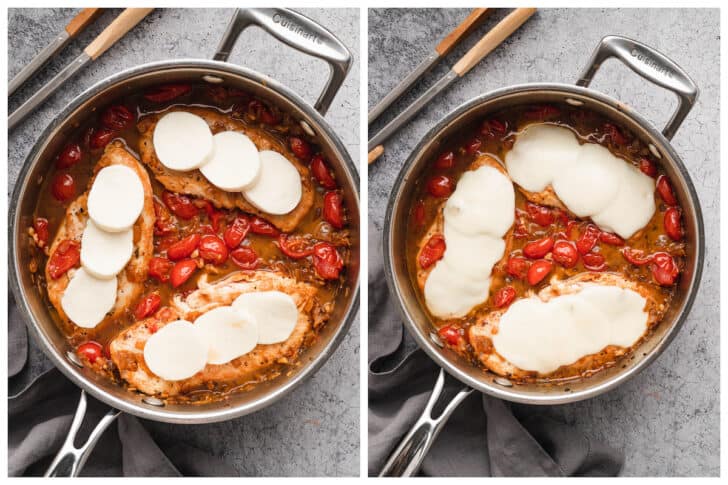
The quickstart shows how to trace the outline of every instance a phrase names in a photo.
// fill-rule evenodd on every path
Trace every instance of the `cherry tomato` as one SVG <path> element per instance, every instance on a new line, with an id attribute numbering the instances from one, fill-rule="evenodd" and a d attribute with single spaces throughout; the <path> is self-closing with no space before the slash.
<path id="1" fill-rule="evenodd" d="M 438 330 L 438 334 L 441 339 L 447 342 L 450 346 L 455 346 L 459 343 L 460 335 L 459 330 L 455 327 L 448 325 L 442 327 Z"/>
<path id="2" fill-rule="evenodd" d="M 190 279 L 197 269 L 197 263 L 191 259 L 185 259 L 178 262 L 172 267 L 169 278 L 172 285 L 175 289 L 180 286 Z"/>
<path id="3" fill-rule="evenodd" d="M 481 126 L 480 131 L 481 135 L 492 138 L 499 138 L 506 134 L 507 127 L 506 123 L 495 119 L 490 119 L 484 121 Z"/>
<path id="4" fill-rule="evenodd" d="M 596 226 L 592 224 L 588 224 L 585 230 L 581 234 L 576 242 L 576 246 L 579 253 L 583 255 L 588 253 L 592 250 L 596 243 L 599 238 L 600 231 Z"/>
<path id="5" fill-rule="evenodd" d="M 301 259 L 312 255 L 314 250 L 310 240 L 299 236 L 291 236 L 284 233 L 281 233 L 278 238 L 278 244 L 281 251 L 287 256 L 292 259 Z"/>
<path id="6" fill-rule="evenodd" d="M 214 264 L 215 265 L 223 264 L 228 258 L 228 250 L 224 241 L 218 235 L 208 235 L 202 236 L 199 242 L 199 254 L 205 262 Z"/>
<path id="7" fill-rule="evenodd" d="M 477 153 L 482 143 L 480 139 L 476 137 L 469 141 L 464 147 L 467 154 L 472 154 L 470 155 Z"/>
<path id="8" fill-rule="evenodd" d="M 582 256 L 584 267 L 589 270 L 594 271 L 603 271 L 606 267 L 605 257 L 597 253 L 590 252 Z"/>
<path id="9" fill-rule="evenodd" d="M 135 120 L 135 116 L 126 106 L 120 105 L 113 105 L 106 109 L 101 116 L 101 124 L 107 128 L 112 130 L 119 131 L 123 130 L 131 126 Z"/>
<path id="10" fill-rule="evenodd" d="M 606 136 L 611 139 L 612 143 L 616 145 L 623 145 L 627 143 L 627 139 L 620 129 L 615 125 L 611 123 L 604 123 L 603 130 Z"/>
<path id="11" fill-rule="evenodd" d="M 269 125 L 277 125 L 280 121 L 280 117 L 276 114 L 267 106 L 262 102 L 258 100 L 251 100 L 248 105 L 248 111 L 254 118 L 259 120 L 263 123 Z"/>
<path id="12" fill-rule="evenodd" d="M 227 227 L 223 234 L 223 238 L 228 248 L 232 249 L 238 247 L 245 238 L 251 227 L 250 220 L 247 216 L 237 216 L 234 220 L 231 225 Z"/>
<path id="13" fill-rule="evenodd" d="M 312 158 L 310 166 L 312 173 L 320 185 L 325 188 L 331 190 L 336 188 L 336 182 L 329 169 L 327 164 L 322 155 L 318 154 Z"/>
<path id="14" fill-rule="evenodd" d="M 449 197 L 455 189 L 455 185 L 451 178 L 444 175 L 435 175 L 427 182 L 427 190 L 433 197 L 444 198 Z"/>
<path id="15" fill-rule="evenodd" d="M 515 298 L 516 294 L 516 290 L 511 286 L 505 286 L 498 290 L 494 296 L 494 304 L 496 308 L 501 308 L 510 305 Z"/>
<path id="16" fill-rule="evenodd" d="M 555 220 L 555 214 L 550 208 L 527 202 L 526 205 L 526 210 L 528 214 L 530 219 L 535 222 L 542 227 L 546 227 L 552 224 Z"/>
<path id="17" fill-rule="evenodd" d="M 526 259 L 518 256 L 514 256 L 509 258 L 507 262 L 506 269 L 507 273 L 512 276 L 516 278 L 522 279 L 526 277 L 528 270 L 530 266 L 530 262 Z"/>
<path id="18" fill-rule="evenodd" d="M 201 238 L 199 234 L 192 234 L 184 238 L 169 246 L 167 250 L 167 257 L 173 261 L 177 261 L 189 257 L 199 245 Z"/>
<path id="19" fill-rule="evenodd" d="M 554 245 L 554 241 L 553 238 L 549 236 L 533 241 L 527 243 L 523 248 L 523 254 L 527 257 L 531 259 L 538 259 L 543 257 L 549 252 L 550 252 Z"/>
<path id="20" fill-rule="evenodd" d="M 175 224 L 175 221 L 165 206 L 155 198 L 153 202 L 155 215 L 155 229 L 154 231 L 155 235 L 167 235 L 176 232 L 177 228 Z"/>
<path id="21" fill-rule="evenodd" d="M 66 239 L 59 243 L 59 244 L 51 256 L 48 263 L 48 271 L 52 279 L 57 279 L 79 263 L 80 259 L 80 243 L 74 240 Z"/>
<path id="22" fill-rule="evenodd" d="M 81 161 L 82 155 L 82 151 L 81 146 L 77 143 L 67 143 L 61 151 L 58 156 L 56 160 L 56 167 L 60 169 L 64 169 L 69 168 L 77 163 Z"/>
<path id="23" fill-rule="evenodd" d="M 418 201 L 415 205 L 413 211 L 413 217 L 415 224 L 420 227 L 424 225 L 425 221 L 425 207 L 423 201 Z"/>
<path id="24" fill-rule="evenodd" d="M 48 227 L 49 223 L 47 219 L 43 218 L 35 218 L 33 224 L 34 232 L 35 230 L 36 239 L 38 247 L 42 248 L 46 246 L 49 240 L 49 231 Z"/>
<path id="25" fill-rule="evenodd" d="M 255 234 L 273 237 L 277 237 L 280 233 L 273 225 L 264 219 L 254 216 L 251 222 L 250 230 Z"/>
<path id="26" fill-rule="evenodd" d="M 52 181 L 51 191 L 54 197 L 61 202 L 65 202 L 73 198 L 76 191 L 75 182 L 72 176 L 66 173 L 58 173 Z"/>
<path id="27" fill-rule="evenodd" d="M 254 270 L 258 265 L 258 257 L 254 249 L 250 247 L 240 247 L 234 250 L 229 254 L 232 260 L 239 268 L 247 270 Z"/>
<path id="28" fill-rule="evenodd" d="M 655 164 L 649 159 L 644 157 L 639 160 L 639 167 L 642 172 L 647 175 L 653 178 L 657 175 L 657 168 Z"/>
<path id="29" fill-rule="evenodd" d="M 652 262 L 654 256 L 650 255 L 646 255 L 642 250 L 625 247 L 621 252 L 623 256 L 627 261 L 636 266 L 642 266 Z"/>
<path id="30" fill-rule="evenodd" d="M 334 279 L 338 278 L 340 272 L 344 266 L 343 260 L 335 247 L 331 244 L 327 242 L 319 242 L 314 247 L 313 257 L 314 267 L 318 275 L 325 279 Z"/>
<path id="31" fill-rule="evenodd" d="M 163 191 L 162 198 L 165 204 L 173 214 L 185 220 L 189 220 L 199 213 L 199 209 L 194 204 L 190 198 L 184 195 L 180 195 L 169 191 Z"/>
<path id="32" fill-rule="evenodd" d="M 312 150 L 310 144 L 302 138 L 291 136 L 289 139 L 289 145 L 292 151 L 296 157 L 305 162 L 308 162 L 311 158 L 312 154 Z"/>
<path id="33" fill-rule="evenodd" d="M 620 246 L 624 245 L 624 240 L 616 234 L 607 232 L 600 232 L 599 236 L 599 240 L 604 243 L 615 246 Z"/>
<path id="34" fill-rule="evenodd" d="M 433 235 L 423 247 L 418 257 L 419 265 L 424 269 L 428 268 L 443 257 L 446 249 L 446 244 L 442 235 Z"/>
<path id="35" fill-rule="evenodd" d="M 573 242 L 563 240 L 555 241 L 552 251 L 552 256 L 555 261 L 566 268 L 573 268 L 577 263 L 579 258 L 579 254 Z"/>
<path id="36" fill-rule="evenodd" d="M 527 273 L 527 280 L 530 285 L 534 286 L 541 282 L 551 271 L 553 267 L 553 263 L 547 260 L 538 260 L 533 263 L 529 269 Z"/>
<path id="37" fill-rule="evenodd" d="M 343 203 L 341 194 L 339 192 L 331 191 L 324 194 L 323 215 L 323 219 L 337 229 L 341 229 L 345 226 Z"/>
<path id="38" fill-rule="evenodd" d="M 195 206 L 204 210 L 212 224 L 213 232 L 214 234 L 220 229 L 220 222 L 225 216 L 224 212 L 215 208 L 208 200 L 202 199 L 194 199 L 192 202 Z"/>
<path id="39" fill-rule="evenodd" d="M 89 144 L 90 148 L 95 149 L 100 149 L 105 147 L 115 137 L 116 133 L 112 130 L 108 128 L 102 127 L 93 130 L 90 136 L 89 140 Z"/>
<path id="40" fill-rule="evenodd" d="M 655 281 L 662 286 L 672 286 L 675 282 L 679 274 L 679 270 L 672 256 L 664 252 L 658 252 L 653 255 L 653 262 L 651 266 L 652 274 Z"/>
<path id="41" fill-rule="evenodd" d="M 147 295 L 141 299 L 136 308 L 134 312 L 134 315 L 137 320 L 142 320 L 154 314 L 159 308 L 161 304 L 161 298 L 159 294 L 154 292 Z"/>
<path id="42" fill-rule="evenodd" d="M 103 356 L 103 349 L 102 345 L 94 341 L 88 341 L 78 346 L 76 350 L 76 354 L 83 359 L 86 359 L 89 363 L 94 364 L 97 360 Z"/>
<path id="43" fill-rule="evenodd" d="M 454 166 L 454 160 L 455 156 L 453 152 L 449 151 L 443 153 L 438 157 L 434 163 L 434 167 L 439 170 L 448 170 Z"/>
<path id="44" fill-rule="evenodd" d="M 144 98 L 151 102 L 160 103 L 168 102 L 188 93 L 192 90 L 189 84 L 176 83 L 178 84 L 168 84 L 155 87 L 151 89 L 144 94 Z"/>
<path id="45" fill-rule="evenodd" d="M 538 120 L 552 118 L 558 116 L 561 112 L 559 108 L 551 105 L 535 105 L 523 114 L 528 119 L 533 119 L 531 120 L 540 119 Z"/>
<path id="46" fill-rule="evenodd" d="M 657 180 L 656 187 L 658 192 L 664 203 L 669 206 L 673 206 L 677 205 L 677 200 L 674 195 L 671 184 L 668 178 L 664 175 L 660 175 Z"/>
<path id="47" fill-rule="evenodd" d="M 170 277 L 170 271 L 173 265 L 173 264 L 169 259 L 161 257 L 151 257 L 149 264 L 149 268 L 148 272 L 149 276 L 156 278 L 159 281 L 163 283 L 169 281 Z"/>
<path id="48" fill-rule="evenodd" d="M 681 241 L 683 234 L 681 223 L 681 215 L 679 210 L 675 207 L 669 207 L 664 214 L 664 224 L 667 235 L 674 241 Z"/>

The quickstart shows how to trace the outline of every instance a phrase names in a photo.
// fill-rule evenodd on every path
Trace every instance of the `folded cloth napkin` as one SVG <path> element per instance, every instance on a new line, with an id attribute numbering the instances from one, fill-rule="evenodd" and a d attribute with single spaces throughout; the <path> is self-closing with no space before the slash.
<path id="1" fill-rule="evenodd" d="M 31 370 L 28 364 L 29 346 L 26 329 L 12 297 L 8 301 L 8 362 L 10 389 L 21 389 L 9 396 L 8 411 L 8 475 L 13 476 L 34 476 L 43 474 L 60 448 L 68 432 L 80 395 L 80 390 L 53 367 L 35 376 L 26 374 L 37 374 L 36 364 Z M 181 443 L 157 443 L 143 425 L 143 421 L 123 413 L 104 433 L 91 454 L 81 474 L 87 476 L 238 476 L 236 470 L 220 459 L 200 449 Z M 85 419 L 78 436 L 85 437 L 109 408 L 88 395 L 88 406 Z M 49 368 L 48 362 L 42 367 Z M 29 380 L 29 384 L 21 385 Z"/>
<path id="2" fill-rule="evenodd" d="M 420 474 L 428 476 L 616 476 L 622 468 L 624 458 L 621 452 L 587 436 L 574 427 L 549 418 L 529 415 L 529 406 L 519 407 L 518 418 L 509 403 L 477 392 L 471 394 L 452 415 L 423 461 Z M 421 414 L 429 397 L 439 371 L 438 366 L 405 334 L 398 312 L 390 298 L 384 274 L 380 232 L 370 222 L 369 229 L 369 384 L 369 475 L 377 475 L 391 453 Z M 464 386 L 448 376 L 443 395 L 452 395 Z"/>

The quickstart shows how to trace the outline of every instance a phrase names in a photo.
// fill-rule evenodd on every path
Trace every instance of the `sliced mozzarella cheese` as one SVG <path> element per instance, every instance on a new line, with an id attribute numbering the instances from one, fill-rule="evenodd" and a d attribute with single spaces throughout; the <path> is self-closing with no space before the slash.
<path id="1" fill-rule="evenodd" d="M 153 135 L 153 143 L 157 157 L 164 166 L 170 169 L 180 171 L 188 171 L 199 168 L 207 162 L 213 154 L 213 137 L 209 127 L 203 118 L 188 112 L 175 111 L 166 114 L 160 118 L 155 127 Z"/>
<path id="2" fill-rule="evenodd" d="M 250 313 L 240 309 L 235 310 L 230 306 L 222 306 L 207 312 L 197 318 L 194 323 L 201 336 L 207 341 L 208 349 L 207 362 L 211 364 L 224 364 L 253 350 L 258 342 L 258 326 L 256 320 Z"/>
<path id="3" fill-rule="evenodd" d="M 79 327 L 88 328 L 94 328 L 102 321 L 115 304 L 117 292 L 117 279 L 98 279 L 91 275 L 83 268 L 79 268 L 74 273 L 61 299 L 61 307 L 71 321 Z"/>
<path id="4" fill-rule="evenodd" d="M 133 254 L 133 229 L 128 229 L 122 232 L 111 233 L 100 229 L 93 221 L 89 219 L 82 236 L 80 257 L 82 265 L 87 272 L 96 277 L 102 279 L 114 278 L 127 264 Z"/>
<path id="5" fill-rule="evenodd" d="M 452 226 L 451 222 L 446 220 L 444 230 L 449 265 L 463 275 L 475 277 L 489 276 L 493 267 L 501 258 L 505 249 L 505 241 L 501 238 L 483 234 L 473 235 L 465 235 Z"/>
<path id="6" fill-rule="evenodd" d="M 247 312 L 253 315 L 258 324 L 259 337 L 258 344 L 272 344 L 282 342 L 288 339 L 296 325 L 298 318 L 298 310 L 294 301 L 290 295 L 277 291 L 243 293 L 233 303 L 233 308 Z"/>
<path id="7" fill-rule="evenodd" d="M 258 177 L 260 170 L 260 159 L 258 151 L 254 143 L 244 134 L 231 131 L 215 134 L 213 138 L 214 145 L 213 154 L 209 161 L 200 167 L 200 171 L 212 184 L 225 191 L 240 191 L 252 184 Z"/>
<path id="8" fill-rule="evenodd" d="M 187 321 L 177 320 L 166 325 L 153 334 L 147 341 L 144 347 L 144 359 L 151 372 L 163 379 L 173 381 L 185 379 L 193 376 L 205 367 L 208 354 L 207 341 L 200 336 L 194 325 Z"/>
<path id="9" fill-rule="evenodd" d="M 142 211 L 144 203 L 144 189 L 138 175 L 129 167 L 122 165 L 111 165 L 99 171 L 89 192 L 87 203 L 89 217 L 99 228 L 109 232 L 118 232 L 125 231 L 132 227 Z"/>
<path id="10" fill-rule="evenodd" d="M 286 214 L 293 210 L 301 200 L 302 190 L 301 175 L 293 164 L 280 154 L 274 151 L 264 150 L 259 153 L 261 166 L 258 178 L 253 184 L 243 190 L 243 194 L 248 201 L 261 211 L 271 214 L 279 215 Z"/>
<path id="11" fill-rule="evenodd" d="M 545 302 L 536 297 L 517 300 L 501 316 L 498 331 L 492 338 L 495 350 L 504 358 L 521 369 L 545 374 L 555 371 L 561 366 L 571 364 L 585 356 L 597 353 L 610 345 L 629 347 L 639 340 L 646 330 L 648 314 L 644 311 L 646 300 L 634 291 L 613 286 L 588 284 L 582 287 L 577 293 L 555 297 Z"/>
<path id="12" fill-rule="evenodd" d="M 427 307 L 432 314 L 440 318 L 458 318 L 466 315 L 474 307 L 488 299 L 491 280 L 489 274 L 479 278 L 471 278 L 463 275 L 455 269 L 444 258 L 437 262 L 434 268 L 429 274 L 424 287 L 424 294 Z"/>

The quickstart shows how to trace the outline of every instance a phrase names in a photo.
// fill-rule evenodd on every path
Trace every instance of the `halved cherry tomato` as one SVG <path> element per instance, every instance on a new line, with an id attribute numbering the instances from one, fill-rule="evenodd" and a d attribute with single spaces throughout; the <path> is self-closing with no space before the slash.
<path id="1" fill-rule="evenodd" d="M 425 207 L 423 201 L 418 201 L 415 205 L 413 211 L 413 216 L 415 224 L 420 227 L 424 225 L 425 221 Z"/>
<path id="2" fill-rule="evenodd" d="M 560 109 L 554 106 L 550 105 L 535 105 L 523 114 L 528 119 L 545 119 L 552 118 L 560 114 Z"/>
<path id="3" fill-rule="evenodd" d="M 479 149 L 482 144 L 481 140 L 479 138 L 475 137 L 476 138 L 471 139 L 464 147 L 467 154 L 473 154 L 477 153 Z"/>
<path id="4" fill-rule="evenodd" d="M 240 247 L 234 250 L 229 254 L 232 260 L 239 268 L 247 270 L 254 270 L 258 265 L 258 256 L 254 249 L 250 247 Z"/>
<path id="5" fill-rule="evenodd" d="M 454 153 L 451 151 L 443 153 L 438 157 L 434 163 L 434 167 L 439 170 L 446 170 L 452 168 L 454 165 Z"/>
<path id="6" fill-rule="evenodd" d="M 162 103 L 170 101 L 190 92 L 192 87 L 188 84 L 177 83 L 179 84 L 168 84 L 155 87 L 151 89 L 144 94 L 144 98 L 151 102 Z"/>
<path id="7" fill-rule="evenodd" d="M 173 214 L 185 220 L 189 220 L 199 213 L 199 209 L 195 205 L 189 197 L 168 191 L 163 191 L 162 198 L 165 204 Z"/>
<path id="8" fill-rule="evenodd" d="M 642 266 L 652 262 L 654 256 L 650 255 L 646 255 L 642 250 L 625 247 L 621 252 L 623 256 L 627 261 L 636 266 Z"/>
<path id="9" fill-rule="evenodd" d="M 443 257 L 446 249 L 446 244 L 442 235 L 436 234 L 431 237 L 423 247 L 418 257 L 419 264 L 423 269 L 427 269 Z"/>
<path id="10" fill-rule="evenodd" d="M 615 246 L 620 246 L 624 245 L 624 240 L 616 234 L 607 232 L 600 232 L 599 236 L 599 240 L 604 243 Z"/>
<path id="11" fill-rule="evenodd" d="M 67 143 L 64 147 L 59 154 L 56 161 L 56 167 L 60 169 L 64 169 L 69 168 L 77 163 L 81 161 L 82 155 L 82 151 L 81 146 L 77 143 Z"/>
<path id="12" fill-rule="evenodd" d="M 551 271 L 553 267 L 553 262 L 546 260 L 538 260 L 533 263 L 529 269 L 527 273 L 527 280 L 530 285 L 534 286 L 541 282 Z"/>
<path id="13" fill-rule="evenodd" d="M 278 244 L 281 251 L 287 256 L 292 259 L 301 259 L 313 255 L 313 247 L 310 240 L 299 236 L 293 236 L 281 233 L 278 238 Z"/>
<path id="14" fill-rule="evenodd" d="M 89 363 L 94 364 L 97 360 L 103 356 L 103 346 L 95 341 L 88 341 L 78 346 L 76 350 L 76 354 L 83 359 L 86 359 Z"/>
<path id="15" fill-rule="evenodd" d="M 335 191 L 331 191 L 324 194 L 323 215 L 323 219 L 337 229 L 341 229 L 345 226 L 343 203 L 341 194 Z"/>
<path id="16" fill-rule="evenodd" d="M 427 182 L 427 190 L 433 197 L 444 198 L 449 197 L 455 189 L 455 185 L 451 178 L 444 175 L 435 175 Z"/>
<path id="17" fill-rule="evenodd" d="M 191 234 L 168 247 L 167 252 L 167 257 L 173 261 L 177 261 L 189 257 L 199 245 L 201 238 L 199 234 Z"/>
<path id="18" fill-rule="evenodd" d="M 48 271 L 52 279 L 57 279 L 79 263 L 80 259 L 80 243 L 74 240 L 66 239 L 59 243 L 56 249 L 51 256 L 48 263 Z"/>
<path id="19" fill-rule="evenodd" d="M 169 276 L 171 284 L 175 288 L 180 286 L 190 279 L 197 269 L 197 264 L 195 260 L 190 259 L 186 259 L 178 262 L 173 266 Z"/>
<path id="20" fill-rule="evenodd" d="M 195 199 L 192 201 L 195 206 L 204 210 L 212 224 L 213 233 L 216 233 L 220 228 L 220 222 L 225 216 L 224 212 L 215 208 L 212 203 L 207 200 L 203 199 Z"/>
<path id="21" fill-rule="evenodd" d="M 660 175 L 657 180 L 656 187 L 659 194 L 663 201 L 669 206 L 673 206 L 677 205 L 677 200 L 674 195 L 671 184 L 668 178 L 664 175 Z"/>
<path id="22" fill-rule="evenodd" d="M 311 159 L 310 166 L 312 173 L 320 185 L 325 188 L 331 190 L 336 188 L 336 182 L 329 169 L 327 164 L 322 155 L 318 154 Z"/>
<path id="23" fill-rule="evenodd" d="M 93 130 L 90 135 L 89 140 L 89 144 L 90 148 L 95 149 L 100 149 L 105 147 L 116 135 L 115 131 L 105 127 L 101 127 Z"/>
<path id="24" fill-rule="evenodd" d="M 542 227 L 546 227 L 550 225 L 554 222 L 555 218 L 555 214 L 550 208 L 527 202 L 526 205 L 526 210 L 528 214 L 530 219 L 535 222 Z"/>
<path id="25" fill-rule="evenodd" d="M 505 286 L 498 290 L 494 296 L 494 304 L 496 308 L 501 308 L 510 305 L 515 298 L 516 294 L 516 290 L 511 286 Z"/>
<path id="26" fill-rule="evenodd" d="M 523 248 L 523 254 L 527 257 L 531 259 L 537 259 L 541 258 L 551 251 L 554 245 L 554 241 L 552 237 L 548 236 L 534 241 L 528 242 Z"/>
<path id="27" fill-rule="evenodd" d="M 508 274 L 516 278 L 522 279 L 526 277 L 528 270 L 530 266 L 530 262 L 526 259 L 518 256 L 514 256 L 509 258 L 506 265 L 506 270 Z"/>
<path id="28" fill-rule="evenodd" d="M 592 250 L 596 243 L 599 238 L 600 230 L 596 226 L 592 224 L 588 224 L 584 231 L 581 234 L 576 242 L 576 246 L 579 253 L 583 255 L 588 253 Z"/>
<path id="29" fill-rule="evenodd" d="M 647 175 L 653 178 L 657 175 L 657 168 L 655 164 L 649 159 L 644 157 L 639 160 L 639 167 L 642 172 Z"/>
<path id="30" fill-rule="evenodd" d="M 249 102 L 248 107 L 248 111 L 254 118 L 259 120 L 265 124 L 272 125 L 277 125 L 280 121 L 280 117 L 275 113 L 267 106 L 263 102 L 254 99 Z"/>
<path id="31" fill-rule="evenodd" d="M 58 173 L 55 177 L 52 183 L 51 190 L 52 194 L 58 201 L 65 202 L 74 197 L 76 191 L 75 182 L 72 176 L 66 173 Z"/>
<path id="32" fill-rule="evenodd" d="M 228 226 L 224 232 L 223 238 L 228 248 L 232 249 L 238 247 L 245 238 L 251 227 L 250 220 L 247 216 L 236 216 L 231 225 Z"/>
<path id="33" fill-rule="evenodd" d="M 107 128 L 112 130 L 119 131 L 126 129 L 134 123 L 135 116 L 125 105 L 113 105 L 106 109 L 101 116 L 101 124 Z"/>
<path id="34" fill-rule="evenodd" d="M 149 264 L 149 268 L 148 272 L 149 276 L 156 278 L 159 281 L 163 283 L 169 281 L 170 277 L 170 271 L 173 266 L 173 264 L 169 259 L 161 257 L 151 257 Z"/>
<path id="35" fill-rule="evenodd" d="M 277 229 L 270 223 L 264 219 L 254 216 L 251 222 L 250 230 L 255 234 L 273 237 L 277 237 L 281 232 Z"/>
<path id="36" fill-rule="evenodd" d="M 499 138 L 506 134 L 507 127 L 506 123 L 500 121 L 495 119 L 490 119 L 484 121 L 481 126 L 480 131 L 481 135 L 488 137 L 495 138 Z"/>
<path id="37" fill-rule="evenodd" d="M 627 139 L 620 129 L 615 125 L 611 123 L 604 123 L 603 130 L 606 136 L 611 139 L 612 143 L 616 145 L 623 145 L 627 143 Z"/>
<path id="38" fill-rule="evenodd" d="M 141 320 L 146 318 L 154 314 L 159 308 L 161 304 L 161 299 L 160 295 L 156 292 L 152 292 L 141 299 L 137 306 L 135 310 L 134 315 L 137 320 Z"/>
<path id="39" fill-rule="evenodd" d="M 43 218 L 35 218 L 33 223 L 33 227 L 35 232 L 37 245 L 41 248 L 46 247 L 49 239 L 49 231 L 48 227 L 49 223 L 47 219 Z"/>
<path id="40" fill-rule="evenodd" d="M 438 331 L 438 334 L 441 339 L 445 341 L 451 346 L 455 346 L 459 343 L 460 335 L 461 337 L 459 330 L 455 327 L 449 325 L 441 327 Z"/>
<path id="41" fill-rule="evenodd" d="M 660 252 L 653 254 L 653 261 L 651 268 L 653 277 L 658 284 L 662 286 L 672 286 L 675 282 L 679 274 L 679 270 L 673 258 L 670 254 L 663 252 Z"/>
<path id="42" fill-rule="evenodd" d="M 325 279 L 334 279 L 338 278 L 340 272 L 344 266 L 343 260 L 335 247 L 331 244 L 327 242 L 319 242 L 314 246 L 313 259 L 314 267 L 318 275 Z"/>
<path id="43" fill-rule="evenodd" d="M 177 228 L 174 220 L 167 208 L 160 202 L 155 197 L 153 202 L 155 215 L 155 229 L 154 231 L 155 235 L 167 235 L 176 232 Z"/>
<path id="44" fill-rule="evenodd" d="M 555 261 L 566 268 L 571 268 L 575 266 L 579 258 L 579 254 L 573 242 L 563 240 L 559 240 L 554 243 L 552 251 L 552 256 Z"/>
<path id="45" fill-rule="evenodd" d="M 229 252 L 225 243 L 218 235 L 208 235 L 203 235 L 199 242 L 199 254 L 205 262 L 214 264 L 215 265 L 223 264 L 227 260 Z"/>
<path id="46" fill-rule="evenodd" d="M 679 210 L 675 207 L 669 207 L 664 214 L 664 224 L 667 235 L 674 241 L 681 241 L 683 234 L 681 223 L 681 215 Z"/>
<path id="47" fill-rule="evenodd" d="M 589 270 L 594 271 L 601 271 L 606 268 L 606 264 L 605 259 L 603 255 L 596 253 L 590 252 L 582 256 L 584 267 Z"/>
<path id="48" fill-rule="evenodd" d="M 289 139 L 289 145 L 292 151 L 296 157 L 305 162 L 307 162 L 311 159 L 312 153 L 311 147 L 309 143 L 303 139 L 292 135 Z"/>

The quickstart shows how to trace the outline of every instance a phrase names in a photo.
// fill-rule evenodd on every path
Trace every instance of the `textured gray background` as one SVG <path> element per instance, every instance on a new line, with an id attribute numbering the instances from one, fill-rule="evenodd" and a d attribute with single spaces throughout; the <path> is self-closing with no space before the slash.
<path id="1" fill-rule="evenodd" d="M 613 33 L 635 38 L 667 54 L 693 77 L 701 91 L 699 101 L 672 141 L 688 167 L 700 199 L 705 221 L 707 250 L 702 283 L 690 317 L 672 345 L 647 370 L 617 390 L 585 402 L 549 408 L 531 408 L 532 412 L 546 413 L 576 425 L 626 452 L 624 475 L 703 476 L 719 474 L 719 87 L 719 11 L 715 10 L 574 9 L 570 10 L 541 9 L 515 34 L 419 114 L 414 120 L 385 144 L 385 154 L 369 170 L 369 214 L 377 227 L 381 228 L 389 192 L 396 175 L 415 145 L 437 121 L 462 103 L 478 95 L 503 86 L 527 82 L 574 82 L 601 37 Z M 370 108 L 431 51 L 437 43 L 468 14 L 468 10 L 377 10 L 369 10 L 369 104 Z M 676 105 L 674 95 L 646 83 L 616 60 L 606 61 L 591 86 L 630 104 L 658 126 L 663 125 Z M 453 52 L 431 73 L 372 127 L 373 133 L 448 70 L 484 33 L 507 13 L 500 8 L 480 29 Z"/>
<path id="2" fill-rule="evenodd" d="M 267 409 L 250 416 L 220 424 L 200 426 L 180 426 L 148 423 L 154 433 L 196 445 L 228 460 L 244 475 L 327 475 L 359 475 L 359 323 L 358 318 L 340 347 L 320 371 L 295 391 Z M 9 135 L 9 192 L 11 192 L 21 165 L 47 123 L 73 98 L 96 82 L 123 69 L 152 61 L 186 57 L 211 58 L 232 13 L 232 9 L 175 10 L 156 10 L 93 64 L 69 82 L 41 108 Z M 316 99 L 328 75 L 328 68 L 323 61 L 307 57 L 274 41 L 261 30 L 256 28 L 245 32 L 240 38 L 230 60 L 271 76 L 294 90 L 311 103 Z M 355 162 L 359 160 L 359 9 L 305 9 L 300 11 L 327 27 L 353 52 L 354 62 L 346 81 L 326 117 L 342 139 Z M 60 31 L 76 12 L 72 9 L 10 9 L 9 14 L 9 50 L 8 73 L 10 78 Z M 9 109 L 13 109 L 75 57 L 120 11 L 107 11 L 88 29 L 10 100 Z M 30 355 L 31 372 L 24 376 L 29 379 L 52 365 L 34 346 Z"/>

